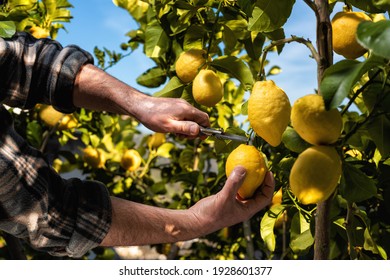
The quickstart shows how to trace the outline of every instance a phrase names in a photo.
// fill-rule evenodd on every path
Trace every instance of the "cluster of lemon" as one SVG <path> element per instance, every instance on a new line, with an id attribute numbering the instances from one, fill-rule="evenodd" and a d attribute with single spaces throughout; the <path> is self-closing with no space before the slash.
<path id="1" fill-rule="evenodd" d="M 93 168 L 104 168 L 107 160 L 106 152 L 99 148 L 88 146 L 82 150 L 82 156 L 85 163 L 89 166 Z M 132 172 L 136 171 L 141 167 L 143 159 L 137 150 L 131 148 L 123 151 L 123 152 L 120 158 L 120 166 L 126 171 Z M 150 150 L 155 150 L 159 148 L 162 144 L 166 142 L 166 135 L 163 133 L 155 133 L 148 136 L 147 145 Z"/>
<path id="2" fill-rule="evenodd" d="M 334 145 L 341 135 L 343 123 L 340 112 L 336 109 L 326 110 L 323 97 L 317 94 L 309 94 L 300 98 L 291 106 L 289 99 L 285 92 L 272 81 L 257 81 L 254 85 L 248 101 L 248 120 L 255 133 L 272 146 L 276 147 L 281 143 L 283 134 L 289 124 L 293 127 L 303 140 L 312 145 L 299 154 L 291 170 L 289 180 L 290 189 L 302 204 L 313 204 L 325 201 L 334 193 L 340 179 L 342 171 L 341 159 Z M 336 14 L 332 20 L 333 38 L 334 51 L 348 59 L 355 59 L 367 52 L 356 40 L 356 31 L 359 24 L 363 21 L 368 21 L 372 19 L 363 12 L 342 11 Z M 236 165 L 242 165 L 247 168 L 248 173 L 244 183 L 239 192 L 240 197 L 249 198 L 263 181 L 267 168 L 264 155 L 253 146 L 241 145 L 228 156 L 226 164 L 226 172 L 228 176 Z"/>
<path id="3" fill-rule="evenodd" d="M 185 83 L 192 83 L 192 94 L 194 99 L 198 104 L 209 107 L 215 106 L 223 97 L 223 86 L 221 81 L 217 74 L 214 70 L 207 68 L 207 62 L 211 62 L 211 57 L 208 56 L 205 50 L 201 49 L 191 49 L 181 53 L 176 62 L 175 68 L 178 78 Z"/>

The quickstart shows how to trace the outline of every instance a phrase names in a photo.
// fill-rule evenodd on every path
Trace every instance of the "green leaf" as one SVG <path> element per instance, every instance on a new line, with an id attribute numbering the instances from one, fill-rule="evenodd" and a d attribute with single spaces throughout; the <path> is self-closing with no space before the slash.
<path id="1" fill-rule="evenodd" d="M 220 57 L 214 60 L 209 64 L 216 69 L 221 72 L 226 73 L 239 80 L 244 87 L 248 90 L 252 87 L 253 83 L 253 77 L 249 67 L 240 59 L 236 57 L 232 56 L 223 56 L 225 57 Z"/>
<path id="2" fill-rule="evenodd" d="M 282 205 L 275 205 L 270 208 L 263 217 L 260 224 L 260 234 L 267 247 L 271 252 L 275 251 L 276 243 L 275 235 L 274 233 L 274 229 L 275 223 L 277 219 L 283 212 L 286 206 Z"/>
<path id="3" fill-rule="evenodd" d="M 181 97 L 181 96 L 186 85 L 182 83 L 178 77 L 174 76 L 166 85 L 163 89 L 155 93 L 154 96 L 159 97 L 170 97 L 177 98 Z"/>
<path id="4" fill-rule="evenodd" d="M 368 199 L 376 195 L 377 191 L 374 181 L 365 174 L 359 169 L 347 162 L 343 162 L 343 174 L 342 179 L 339 190 L 341 195 L 350 202 L 360 202 Z"/>
<path id="5" fill-rule="evenodd" d="M 250 36 L 244 40 L 245 49 L 247 52 L 250 58 L 254 60 L 258 60 L 260 57 L 262 53 L 262 49 L 265 42 L 265 36 L 261 33 L 255 32 L 251 32 L 251 36 Z"/>
<path id="6" fill-rule="evenodd" d="M 294 251 L 292 252 L 299 253 L 305 251 L 313 245 L 314 241 L 310 228 L 310 224 L 308 223 L 304 217 L 301 212 L 297 212 L 293 217 L 291 221 L 290 248 Z"/>
<path id="7" fill-rule="evenodd" d="M 323 79 L 320 86 L 320 91 L 324 98 L 326 107 L 328 109 L 337 108 L 348 95 L 353 87 L 360 78 L 364 74 L 371 69 L 377 66 L 386 64 L 385 63 L 384 59 L 376 56 L 372 56 L 364 62 L 360 62 L 355 60 L 343 60 L 335 64 L 330 67 L 325 71 Z"/>
<path id="8" fill-rule="evenodd" d="M 173 143 L 167 142 L 165 143 L 163 143 L 157 150 L 157 156 L 163 157 L 166 158 L 170 158 L 171 156 L 170 152 L 175 148 L 175 145 Z"/>
<path id="9" fill-rule="evenodd" d="M 192 24 L 186 31 L 184 36 L 183 49 L 186 50 L 193 49 L 199 49 L 203 48 L 204 44 L 204 39 L 207 32 L 207 31 L 203 25 L 196 24 Z"/>
<path id="10" fill-rule="evenodd" d="M 372 237 L 367 227 L 364 232 L 364 244 L 363 248 L 366 250 L 370 251 L 381 256 L 384 260 L 387 260 L 387 254 L 385 250 L 382 247 L 378 246 Z"/>
<path id="11" fill-rule="evenodd" d="M 136 80 L 138 84 L 150 88 L 154 88 L 158 87 L 163 84 L 166 80 L 166 71 L 162 69 L 159 67 L 155 67 L 150 69 L 149 69 L 138 77 Z"/>
<path id="12" fill-rule="evenodd" d="M 310 144 L 303 140 L 295 130 L 295 129 L 291 127 L 287 127 L 282 136 L 282 141 L 286 148 L 296 153 L 300 153 L 307 149 L 307 148 L 311 146 Z"/>
<path id="13" fill-rule="evenodd" d="M 112 0 L 113 3 L 117 6 L 122 8 L 126 10 L 133 16 L 135 20 L 139 20 L 143 18 L 145 15 L 148 9 L 149 5 L 147 2 L 138 0 Z"/>
<path id="14" fill-rule="evenodd" d="M 157 21 L 153 21 L 147 25 L 145 35 L 145 53 L 148 57 L 153 58 L 160 58 L 165 55 L 165 54 L 169 48 L 169 42 L 170 40 L 167 35 L 163 29 Z"/>
<path id="15" fill-rule="evenodd" d="M 251 1 L 245 0 L 237 0 L 237 3 L 241 9 L 247 16 L 247 17 L 251 17 L 252 16 L 253 8 L 254 8 L 251 2 L 255 2 L 252 0 Z"/>
<path id="16" fill-rule="evenodd" d="M 369 134 L 372 139 L 375 143 L 383 158 L 389 157 L 390 153 L 390 122 L 389 118 L 385 115 L 382 115 L 375 118 L 371 121 L 369 123 L 367 126 Z"/>
<path id="17" fill-rule="evenodd" d="M 283 26 L 289 17 L 292 11 L 293 5 L 295 4 L 295 0 L 277 0 L 279 1 L 271 0 L 257 0 L 251 18 L 249 18 L 249 24 L 248 28 L 250 31 L 269 32 L 275 31 Z"/>
<path id="18" fill-rule="evenodd" d="M 314 239 L 310 230 L 311 229 L 308 229 L 294 238 L 290 240 L 290 248 L 291 248 L 293 252 L 297 253 L 302 252 L 306 250 L 311 247 L 314 243 Z"/>
<path id="19" fill-rule="evenodd" d="M 390 41 L 390 21 L 386 20 L 375 22 L 364 22 L 359 25 L 357 31 L 357 39 L 359 43 L 367 49 L 372 50 L 373 54 L 384 57 L 390 60 L 390 47 L 389 49 Z"/>
<path id="20" fill-rule="evenodd" d="M 346 2 L 360 9 L 370 13 L 377 13 L 384 12 L 388 9 L 390 4 L 388 0 L 347 0 Z"/>
<path id="21" fill-rule="evenodd" d="M 6 38 L 10 38 L 11 37 L 15 34 L 16 30 L 16 26 L 14 22 L 12 21 L 0 21 L 0 37 Z"/>

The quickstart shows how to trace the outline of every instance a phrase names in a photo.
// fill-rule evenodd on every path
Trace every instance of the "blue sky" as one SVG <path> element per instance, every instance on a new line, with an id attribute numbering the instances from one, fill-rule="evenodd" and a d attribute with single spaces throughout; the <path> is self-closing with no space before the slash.
<path id="1" fill-rule="evenodd" d="M 114 5 L 111 0 L 70 0 L 74 7 L 71 11 L 74 18 L 71 22 L 65 25 L 69 33 L 60 30 L 57 40 L 64 45 L 72 44 L 76 44 L 88 51 L 93 52 L 93 48 L 97 46 L 101 48 L 106 47 L 111 50 L 121 51 L 120 44 L 128 39 L 125 35 L 129 30 L 137 28 L 137 24 L 126 11 Z M 269 53 L 268 58 L 271 62 L 270 66 L 277 65 L 282 68 L 282 72 L 278 75 L 272 77 L 275 81 L 288 95 L 292 103 L 301 96 L 314 92 L 317 85 L 316 76 L 317 71 L 315 61 L 309 57 L 310 53 L 306 46 L 296 43 L 286 45 L 281 55 Z M 153 93 L 154 89 L 147 89 L 140 86 L 135 82 L 136 77 L 154 65 L 142 52 L 141 48 L 112 68 L 108 70 L 109 73 L 130 85 L 148 93 Z M 297 0 L 291 16 L 285 26 L 285 32 L 287 37 L 294 35 L 310 39 L 315 45 L 315 33 L 316 27 L 314 14 L 302 0 Z M 340 5 L 337 10 L 342 10 Z"/>

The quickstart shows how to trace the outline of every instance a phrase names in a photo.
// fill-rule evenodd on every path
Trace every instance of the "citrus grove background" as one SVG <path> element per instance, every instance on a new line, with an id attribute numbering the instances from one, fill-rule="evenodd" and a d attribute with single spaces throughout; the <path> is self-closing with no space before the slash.
<path id="1" fill-rule="evenodd" d="M 119 48 L 99 41 L 94 51 L 97 65 L 138 88 L 154 95 L 183 98 L 209 114 L 213 126 L 251 137 L 249 142 L 265 160 L 266 167 L 273 172 L 276 182 L 276 193 L 272 204 L 248 221 L 189 242 L 157 245 L 153 248 L 164 257 L 174 259 L 386 259 L 390 248 L 389 145 L 390 141 L 388 67 L 390 36 L 390 24 L 387 19 L 390 1 L 313 1 L 309 0 L 207 1 L 142 1 L 116 0 L 111 4 L 129 18 L 129 26 Z M 17 130 L 35 147 L 45 153 L 55 169 L 66 176 L 73 174 L 102 181 L 114 195 L 152 205 L 174 209 L 187 208 L 203 197 L 219 192 L 226 178 L 228 157 L 240 143 L 209 138 L 205 141 L 180 139 L 173 135 L 152 134 L 141 127 L 137 121 L 128 117 L 82 110 L 64 117 L 43 104 L 28 112 L 15 110 Z M 8 0 L 1 5 L 0 23 L 1 36 L 7 37 L 20 30 L 31 32 L 35 36 L 66 40 L 62 28 L 74 29 L 72 13 L 77 14 L 77 1 L 57 0 Z M 192 80 L 184 82 L 176 70 L 178 58 L 191 49 L 204 49 L 204 66 L 215 74 L 221 85 L 221 100 L 212 104 L 198 104 Z M 359 25 L 356 35 L 360 45 L 369 51 L 363 55 L 347 59 L 332 51 L 332 39 L 346 38 L 347 27 L 343 35 L 332 33 L 330 21 L 335 14 L 342 11 L 365 12 L 370 20 Z M 7 259 L 16 254 L 35 259 L 51 257 L 35 251 L 3 233 L 0 242 L 0 256 Z M 108 259 L 117 257 L 114 248 L 96 248 L 84 257 L 91 259 Z M 141 56 L 140 68 L 146 67 L 134 81 L 128 82 L 126 71 L 135 73 L 134 63 L 129 63 L 131 56 Z M 288 23 L 297 21 L 295 17 L 305 18 L 305 25 L 289 34 Z M 265 116 L 271 116 L 271 122 L 263 124 L 263 118 L 253 118 L 253 108 Z M 312 120 L 319 114 L 319 120 L 301 128 L 300 119 Z M 281 127 L 276 135 L 266 135 L 276 127 Z M 292 106 L 302 97 L 301 107 Z M 255 82 L 264 92 L 254 90 Z M 294 61 L 283 68 L 283 61 Z M 307 137 L 306 132 L 315 138 Z"/>

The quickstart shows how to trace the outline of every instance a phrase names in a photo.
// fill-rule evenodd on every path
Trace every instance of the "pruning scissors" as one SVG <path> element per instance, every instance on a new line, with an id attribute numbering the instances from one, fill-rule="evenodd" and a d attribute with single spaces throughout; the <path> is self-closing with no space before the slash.
<path id="1" fill-rule="evenodd" d="M 248 137 L 239 135 L 227 133 L 221 128 L 217 129 L 200 127 L 200 135 L 212 136 L 218 139 L 229 140 L 237 141 L 242 142 L 248 142 Z"/>

